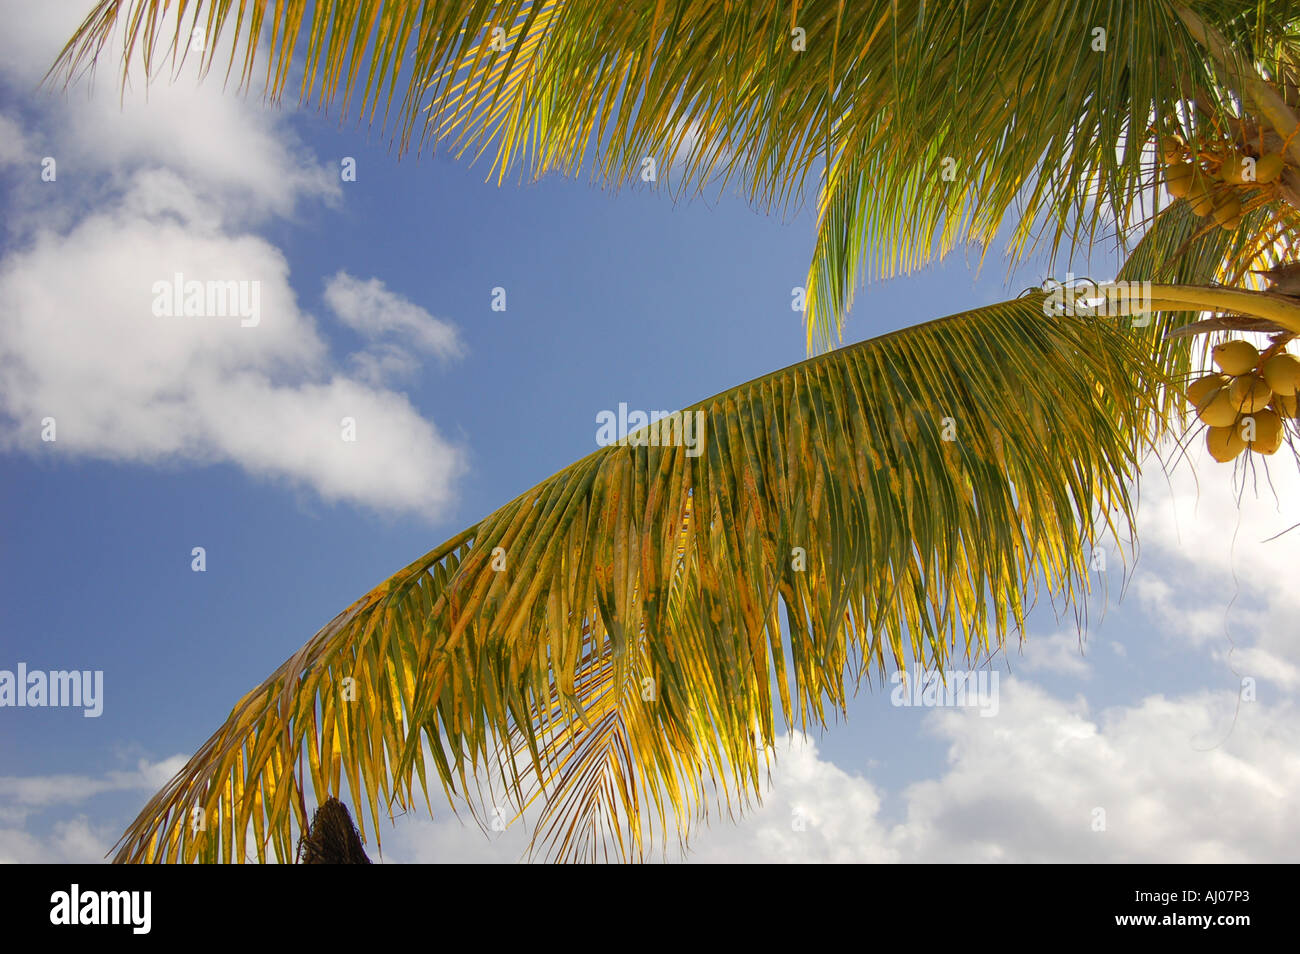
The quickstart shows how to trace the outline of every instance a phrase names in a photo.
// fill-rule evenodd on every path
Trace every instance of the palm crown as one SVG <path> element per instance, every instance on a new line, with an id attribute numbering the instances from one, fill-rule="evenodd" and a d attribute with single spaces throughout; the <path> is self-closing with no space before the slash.
<path id="1" fill-rule="evenodd" d="M 631 181 L 655 158 L 681 192 L 737 187 L 761 208 L 788 208 L 815 195 L 818 213 L 806 315 L 810 350 L 834 345 L 859 282 L 908 270 L 963 243 L 989 244 L 1009 224 L 1013 263 L 1040 243 L 1065 255 L 1113 232 L 1127 254 L 1118 278 L 1152 282 L 1134 324 L 1085 312 L 1052 313 L 1040 291 L 823 354 L 699 403 L 706 430 L 700 457 L 633 439 L 580 460 L 403 569 L 353 604 L 235 707 L 226 722 L 145 809 L 121 841 L 118 860 L 240 860 L 250 824 L 258 856 L 292 857 L 292 829 L 347 780 L 363 830 L 436 783 L 470 795 L 480 774 L 499 774 L 515 807 L 539 803 L 534 842 L 557 857 L 638 856 L 648 834 L 697 817 L 715 797 L 735 805 L 754 793 L 778 722 L 820 723 L 856 682 L 889 665 L 945 668 L 954 652 L 973 660 L 1005 642 L 1038 584 L 1067 605 L 1086 595 L 1089 552 L 1104 536 L 1132 539 L 1131 483 L 1155 440 L 1184 423 L 1179 383 L 1199 357 L 1189 316 L 1207 309 L 1251 316 L 1282 336 L 1300 332 L 1300 306 L 1283 294 L 1222 288 L 1283 257 L 1298 222 L 1296 3 L 1020 0 L 706 3 L 695 0 L 455 0 L 438 3 L 300 3 L 184 4 L 166 34 L 162 2 L 104 0 L 67 45 L 53 73 L 71 79 L 95 60 L 120 25 L 126 70 L 138 52 L 150 72 L 201 28 L 211 68 L 221 33 L 234 36 L 226 77 L 253 83 L 259 42 L 269 39 L 264 88 L 276 99 L 299 74 L 302 100 L 356 111 L 391 128 L 398 149 L 441 144 L 473 158 L 490 153 L 494 175 L 589 171 L 608 183 Z M 1203 215 L 1190 200 L 1157 205 L 1161 160 L 1215 184 Z M 1230 176 L 1229 161 L 1279 155 L 1280 173 L 1267 182 Z M 206 831 L 187 825 L 193 808 L 206 810 Z"/>

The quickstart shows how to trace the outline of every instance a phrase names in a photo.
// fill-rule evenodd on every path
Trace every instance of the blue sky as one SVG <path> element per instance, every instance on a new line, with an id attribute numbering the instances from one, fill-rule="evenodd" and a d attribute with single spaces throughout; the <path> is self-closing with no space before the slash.
<path id="1" fill-rule="evenodd" d="M 4 10 L 17 29 L 0 43 L 0 171 L 5 209 L 0 297 L 0 668 L 104 670 L 104 715 L 90 720 L 74 709 L 0 709 L 0 861 L 98 860 L 150 795 L 219 724 L 234 703 L 359 594 L 461 529 L 595 447 L 596 413 L 611 408 L 674 409 L 804 358 L 804 328 L 789 302 L 812 254 L 812 209 L 781 219 L 727 195 L 677 204 L 654 187 L 613 191 L 556 175 L 535 183 L 485 184 L 486 169 L 443 155 L 397 160 L 379 136 L 313 111 L 273 108 L 186 79 L 119 106 L 111 69 L 65 98 L 31 91 L 85 5 L 63 2 Z M 1111 554 L 1109 607 L 1095 602 L 1084 652 L 1072 622 L 1036 610 L 1025 647 L 998 659 L 1000 713 L 891 707 L 888 690 L 864 691 L 827 733 L 783 740 L 765 804 L 739 825 L 721 819 L 696 834 L 693 858 L 715 860 L 1293 860 L 1300 827 L 1287 808 L 1300 795 L 1296 535 L 1260 542 L 1297 522 L 1295 469 L 1284 463 L 1237 510 L 1229 471 L 1196 457 L 1198 475 L 1149 468 L 1142 489 L 1142 558 L 1119 605 L 1122 568 Z M 976 274 L 976 252 L 861 291 L 846 336 L 852 341 L 1013 295 L 1047 276 L 1044 263 L 1029 263 L 1009 281 L 997 254 Z M 260 277 L 262 323 L 141 325 L 137 308 L 151 280 L 206 269 Z M 520 830 L 485 834 L 442 811 L 383 832 L 386 860 L 515 860 L 523 850 Z M 356 409 L 362 439 L 341 456 L 338 409 Z M 1257 680 L 1257 699 L 1237 705 L 1241 676 Z M 44 415 L 56 414 L 59 441 L 39 440 Z M 340 180 L 343 156 L 356 158 L 357 181 Z M 205 548 L 207 571 L 191 571 L 191 548 Z M 57 159 L 57 181 L 40 181 L 45 156 Z M 496 286 L 506 289 L 506 311 L 489 307 Z M 1093 828 L 1095 808 L 1106 809 L 1107 830 Z"/>

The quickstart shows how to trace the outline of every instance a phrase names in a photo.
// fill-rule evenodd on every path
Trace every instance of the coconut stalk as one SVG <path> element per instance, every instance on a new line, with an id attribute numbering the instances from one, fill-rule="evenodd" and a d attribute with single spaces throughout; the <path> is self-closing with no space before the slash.
<path id="1" fill-rule="evenodd" d="M 1280 293 L 1214 286 L 1150 284 L 1146 288 L 1146 294 L 1135 300 L 1130 285 L 1107 283 L 1098 286 L 1098 294 L 1106 298 L 1106 313 L 1116 317 L 1130 317 L 1164 311 L 1229 311 L 1268 321 L 1294 334 L 1300 334 L 1300 300 Z"/>

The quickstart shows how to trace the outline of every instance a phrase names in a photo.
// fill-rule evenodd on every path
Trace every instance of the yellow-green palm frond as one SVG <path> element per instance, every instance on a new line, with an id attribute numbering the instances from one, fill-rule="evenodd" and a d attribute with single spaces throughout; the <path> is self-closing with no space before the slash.
<path id="1" fill-rule="evenodd" d="M 1007 254 L 1012 264 L 1044 244 L 1054 258 L 1060 249 L 1088 246 L 1130 221 L 1154 188 L 1158 162 L 1147 147 L 1177 137 L 1193 142 L 1213 132 L 1227 136 L 1241 117 L 1241 72 L 1256 69 L 1256 50 L 1276 51 L 1300 9 L 1293 3 L 1232 4 L 1157 2 L 1042 4 L 1001 3 L 925 5 L 926 19 L 916 29 L 918 56 L 905 59 L 910 95 L 895 111 L 883 111 L 870 122 L 844 123 L 819 197 L 817 245 L 809 271 L 807 321 L 810 347 L 829 344 L 841 328 L 859 281 L 910 271 L 964 243 L 975 243 L 987 250 L 1010 223 Z M 1185 27 L 1178 11 L 1191 7 L 1244 55 L 1237 62 L 1219 62 Z M 1274 189 L 1258 191 L 1275 208 L 1283 204 Z M 1283 140 L 1269 129 L 1266 144 L 1279 147 Z"/>
<path id="2" fill-rule="evenodd" d="M 103 0 L 66 48 L 57 67 L 67 77 L 94 60 L 119 19 L 128 56 L 138 47 L 152 65 L 161 49 L 183 54 L 191 25 L 207 30 L 205 66 L 212 65 L 222 29 L 235 33 L 226 73 L 250 82 L 259 39 L 270 45 L 264 84 L 272 97 L 282 95 L 300 52 L 301 98 L 326 104 L 359 99 L 364 115 L 399 102 L 393 126 L 401 148 L 425 139 L 450 141 L 461 152 L 493 152 L 495 173 L 590 169 L 610 184 L 638 180 L 650 159 L 685 186 L 732 182 L 765 208 L 802 201 L 808 176 L 815 176 L 820 212 L 806 314 L 810 346 L 836 340 L 858 281 L 914 268 L 960 243 L 990 244 L 1010 218 L 1013 261 L 1044 240 L 1052 250 L 1092 241 L 1110 222 L 1102 207 L 1126 216 L 1151 182 L 1150 131 L 1189 137 L 1230 126 L 1261 75 L 1284 87 L 1296 50 L 1288 31 L 1300 13 L 1297 0 L 1133 0 L 906 2 L 895 0 L 729 3 L 673 0 L 615 3 L 601 0 L 449 0 L 437 4 L 324 0 L 307 4 L 181 2 L 174 30 L 163 36 L 165 5 L 157 0 Z M 1189 12 L 1239 57 L 1212 52 L 1184 21 Z"/>
<path id="3" fill-rule="evenodd" d="M 1021 625 L 1040 584 L 1061 609 L 1085 599 L 1090 549 L 1104 539 L 1132 540 L 1130 486 L 1149 440 L 1161 427 L 1156 400 L 1165 376 L 1121 320 L 1047 316 L 1044 296 L 1036 293 L 848 346 L 736 387 L 574 463 L 387 580 L 345 611 L 236 706 L 223 726 L 146 807 L 121 841 L 117 860 L 242 860 L 246 843 L 288 859 L 308 799 L 341 795 L 344 776 L 362 828 L 378 837 L 382 819 L 437 787 L 474 798 L 475 780 L 502 776 L 511 806 L 542 805 L 535 845 L 552 857 L 640 856 L 643 831 L 673 830 L 718 803 L 735 812 L 760 791 L 761 765 L 779 723 L 821 726 L 862 680 L 896 667 L 950 668 L 954 659 L 981 661 Z"/>

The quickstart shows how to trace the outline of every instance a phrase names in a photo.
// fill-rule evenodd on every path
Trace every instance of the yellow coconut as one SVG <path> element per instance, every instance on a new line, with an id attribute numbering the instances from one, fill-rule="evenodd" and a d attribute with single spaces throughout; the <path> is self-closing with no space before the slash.
<path id="1" fill-rule="evenodd" d="M 1256 375 L 1241 375 L 1235 379 L 1229 389 L 1230 399 L 1233 405 L 1243 414 L 1251 414 L 1266 408 L 1273 395 L 1271 390 L 1263 379 Z"/>
<path id="2" fill-rule="evenodd" d="M 1243 438 L 1250 450 L 1267 456 L 1275 453 L 1280 448 L 1283 437 L 1283 423 L 1281 417 L 1273 409 L 1265 408 L 1243 418 L 1239 425 Z"/>
<path id="3" fill-rule="evenodd" d="M 1280 154 L 1272 153 L 1261 158 L 1257 161 L 1255 171 L 1255 180 L 1260 183 L 1270 183 L 1277 179 L 1282 173 L 1284 166 L 1284 160 Z"/>
<path id="4" fill-rule="evenodd" d="M 1193 167 L 1185 162 L 1177 162 L 1169 167 L 1166 178 L 1166 189 L 1170 195 L 1179 198 L 1186 197 L 1193 182 Z"/>
<path id="5" fill-rule="evenodd" d="M 1161 150 L 1162 161 L 1167 166 L 1174 166 L 1182 161 L 1184 154 L 1184 147 L 1182 143 L 1174 138 L 1164 143 Z"/>
<path id="6" fill-rule="evenodd" d="M 1230 385 L 1232 380 L 1227 374 L 1211 373 L 1200 378 L 1190 384 L 1186 390 L 1186 395 L 1189 402 L 1198 407 L 1208 403 L 1218 391 Z"/>
<path id="7" fill-rule="evenodd" d="M 1219 171 L 1220 178 L 1225 182 L 1232 184 L 1243 184 L 1244 180 L 1244 174 L 1243 156 L 1234 150 L 1226 153 Z"/>
<path id="8" fill-rule="evenodd" d="M 1198 177 L 1193 182 L 1188 191 L 1186 198 L 1194 214 L 1204 217 L 1210 214 L 1214 210 L 1215 200 L 1206 183 Z"/>
<path id="9" fill-rule="evenodd" d="M 1241 204 L 1235 196 L 1230 196 L 1213 209 L 1213 220 L 1216 225 L 1225 226 L 1230 222 L 1240 220 Z"/>
<path id="10" fill-rule="evenodd" d="M 1261 369 L 1265 380 L 1274 393 L 1288 396 L 1295 395 L 1300 386 L 1300 358 L 1287 352 L 1279 352 L 1265 361 Z"/>
<path id="11" fill-rule="evenodd" d="M 1230 340 L 1221 343 L 1213 348 L 1212 355 L 1215 362 L 1224 373 L 1235 376 L 1248 373 L 1254 369 L 1259 362 L 1259 353 L 1255 347 L 1248 342 L 1241 340 Z"/>
<path id="12" fill-rule="evenodd" d="M 1270 404 L 1283 418 L 1295 418 L 1300 417 L 1300 398 L 1296 395 L 1275 394 Z"/>
<path id="13" fill-rule="evenodd" d="M 1207 448 L 1214 459 L 1220 462 L 1227 462 L 1232 460 L 1244 450 L 1246 445 L 1240 434 L 1235 426 L 1230 425 L 1222 427 L 1210 427 L 1206 433 Z"/>
<path id="14" fill-rule="evenodd" d="M 1212 427 L 1230 426 L 1236 421 L 1238 410 L 1231 397 L 1231 388 L 1222 388 L 1214 396 L 1203 405 L 1198 405 L 1196 412 L 1199 419 L 1204 423 Z"/>

